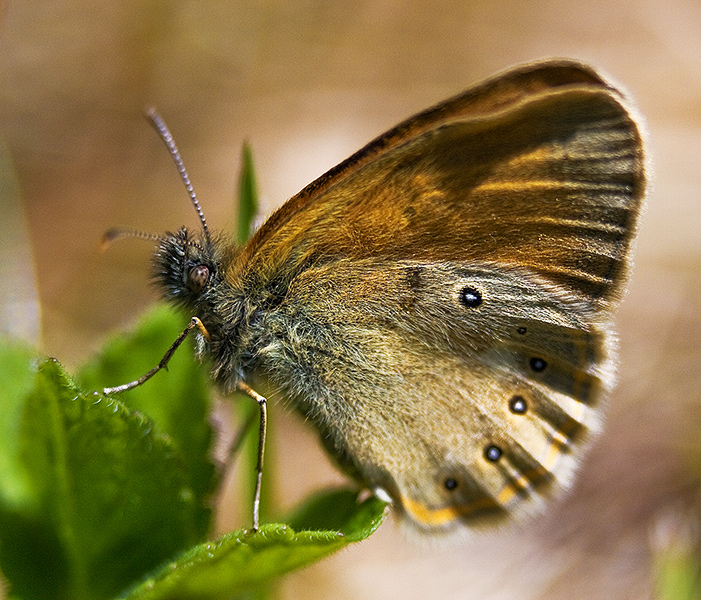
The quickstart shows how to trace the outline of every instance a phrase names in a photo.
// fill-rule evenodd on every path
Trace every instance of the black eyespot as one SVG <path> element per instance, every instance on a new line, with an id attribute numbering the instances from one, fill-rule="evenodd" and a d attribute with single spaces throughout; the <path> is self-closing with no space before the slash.
<path id="1" fill-rule="evenodd" d="M 509 409 L 512 413 L 520 415 L 525 414 L 527 410 L 527 405 L 526 401 L 522 396 L 518 395 L 514 395 L 509 401 Z"/>
<path id="2" fill-rule="evenodd" d="M 516 329 L 517 333 L 521 335 L 525 335 L 527 333 L 527 329 L 525 326 L 521 326 Z"/>
<path id="3" fill-rule="evenodd" d="M 532 357 L 529 362 L 531 369 L 536 372 L 542 372 L 547 367 L 547 363 L 543 358 Z"/>
<path id="4" fill-rule="evenodd" d="M 210 276 L 209 268 L 205 265 L 197 265 L 189 271 L 187 279 L 187 284 L 190 289 L 195 292 L 200 292 L 207 286 Z"/>
<path id="5" fill-rule="evenodd" d="M 444 485 L 447 490 L 451 491 L 455 490 L 458 486 L 458 483 L 456 479 L 452 478 L 446 478 L 444 482 Z"/>
<path id="6" fill-rule="evenodd" d="M 490 445 L 485 448 L 484 455 L 485 459 L 490 462 L 497 462 L 501 458 L 502 454 L 502 450 L 498 447 L 494 445 Z"/>
<path id="7" fill-rule="evenodd" d="M 473 287 L 468 286 L 462 289 L 460 293 L 460 300 L 466 307 L 470 308 L 474 308 L 479 307 L 482 303 L 482 295 L 480 291 Z"/>

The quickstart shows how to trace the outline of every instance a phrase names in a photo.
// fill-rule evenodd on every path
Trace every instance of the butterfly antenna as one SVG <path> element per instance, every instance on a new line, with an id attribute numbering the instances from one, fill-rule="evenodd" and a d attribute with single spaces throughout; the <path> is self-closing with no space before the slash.
<path id="1" fill-rule="evenodd" d="M 163 241 L 163 236 L 156 234 L 150 233 L 135 229 L 126 227 L 115 227 L 108 230 L 102 237 L 100 243 L 100 250 L 104 251 L 116 240 L 124 238 L 136 238 L 151 241 Z"/>
<path id="2" fill-rule="evenodd" d="M 209 242 L 210 238 L 209 230 L 195 192 L 173 137 L 163 119 L 153 107 L 146 110 L 146 116 L 149 121 L 154 127 L 165 144 L 174 162 L 179 173 L 180 177 L 186 188 L 192 203 L 200 219 L 206 241 Z"/>

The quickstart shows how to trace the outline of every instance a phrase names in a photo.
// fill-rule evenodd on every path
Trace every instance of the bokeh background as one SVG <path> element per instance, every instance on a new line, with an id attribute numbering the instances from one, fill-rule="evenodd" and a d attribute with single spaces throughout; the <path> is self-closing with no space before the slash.
<path id="1" fill-rule="evenodd" d="M 271 211 L 300 188 L 396 122 L 512 64 L 550 56 L 577 57 L 598 66 L 629 90 L 647 121 L 655 178 L 641 229 L 633 280 L 619 316 L 622 359 L 619 387 L 611 399 L 606 429 L 588 456 L 574 491 L 542 518 L 518 528 L 477 538 L 459 547 L 437 548 L 405 540 L 391 521 L 366 542 L 286 579 L 280 591 L 283 598 L 602 599 L 658 597 L 654 584 L 661 565 L 698 549 L 701 464 L 701 273 L 701 4 L 696 0 L 542 0 L 534 1 L 358 0 L 180 1 L 172 0 L 4 0 L 0 25 L 0 149 L 11 155 L 23 204 L 0 205 L 2 328 L 24 336 L 71 368 L 96 350 L 107 335 L 133 322 L 156 298 L 146 279 L 151 246 L 134 240 L 98 254 L 97 241 L 108 227 L 121 223 L 156 233 L 197 222 L 168 156 L 142 116 L 143 107 L 156 104 L 173 129 L 211 226 L 227 228 L 234 222 L 234 197 L 242 140 L 253 146 L 265 214 Z M 273 446 L 280 506 L 290 506 L 316 486 L 342 481 L 303 424 L 274 405 L 278 421 Z M 222 510 L 218 532 L 243 525 L 236 510 Z"/>

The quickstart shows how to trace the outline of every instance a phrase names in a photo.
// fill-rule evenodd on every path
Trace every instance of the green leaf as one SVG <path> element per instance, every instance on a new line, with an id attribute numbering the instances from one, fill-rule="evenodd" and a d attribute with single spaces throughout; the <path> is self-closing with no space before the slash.
<path id="1" fill-rule="evenodd" d="M 228 598 L 254 590 L 289 572 L 315 562 L 352 543 L 364 539 L 374 532 L 382 522 L 387 504 L 373 497 L 357 504 L 357 492 L 352 490 L 337 490 L 322 494 L 312 499 L 291 522 L 302 528 L 307 526 L 311 529 L 297 531 L 289 525 L 277 524 L 265 524 L 255 533 L 240 531 L 230 533 L 213 542 L 202 544 L 186 552 L 173 562 L 165 565 L 145 581 L 120 598 L 127 600 L 184 600 Z M 318 524 L 331 529 L 317 529 Z"/>
<path id="2" fill-rule="evenodd" d="M 252 151 L 249 143 L 244 143 L 242 151 L 242 161 L 239 182 L 238 207 L 237 228 L 237 242 L 242 245 L 247 242 L 251 234 L 253 221 L 257 213 L 258 207 L 258 192 L 253 163 Z"/>
<path id="3" fill-rule="evenodd" d="M 290 527 L 298 531 L 323 531 L 342 532 L 347 543 L 362 541 L 371 535 L 380 525 L 384 518 L 387 503 L 373 496 L 361 503 L 358 502 L 358 491 L 351 489 L 326 490 L 314 496 L 301 506 L 286 520 Z"/>
<path id="4" fill-rule="evenodd" d="M 157 433 L 152 421 L 131 411 L 115 399 L 84 393 L 76 387 L 56 361 L 36 359 L 29 350 L 6 342 L 0 345 L 0 374 L 4 385 L 0 389 L 0 566 L 10 584 L 13 597 L 93 600 L 111 597 L 162 562 L 198 541 L 197 507 L 181 455 L 169 439 Z"/>
<path id="5" fill-rule="evenodd" d="M 190 480 L 189 485 L 193 491 L 198 505 L 198 533 L 203 537 L 209 528 L 211 517 L 209 501 L 217 483 L 216 471 L 210 457 L 213 432 L 208 419 L 211 405 L 210 385 L 205 370 L 195 359 L 192 340 L 187 340 L 173 355 L 167 370 L 158 373 L 143 385 L 115 396 L 127 406 L 149 416 L 156 424 L 159 432 L 168 435 L 180 450 L 187 466 Z M 186 318 L 168 307 L 161 305 L 145 314 L 132 332 L 117 337 L 109 342 L 100 354 L 80 371 L 78 379 L 84 389 L 100 390 L 105 387 L 123 384 L 137 379 L 156 365 L 186 325 Z"/>

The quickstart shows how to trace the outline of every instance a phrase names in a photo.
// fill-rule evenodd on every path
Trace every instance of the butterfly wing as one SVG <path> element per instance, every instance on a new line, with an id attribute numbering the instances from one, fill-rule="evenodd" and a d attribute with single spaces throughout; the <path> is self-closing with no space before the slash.
<path id="1" fill-rule="evenodd" d="M 309 267 L 292 282 L 287 299 L 265 317 L 263 324 L 267 337 L 261 353 L 271 378 L 290 393 L 297 409 L 314 422 L 330 452 L 345 470 L 369 487 L 386 491 L 409 522 L 422 531 L 450 531 L 460 523 L 478 526 L 535 510 L 544 500 L 569 483 L 581 448 L 590 432 L 599 428 L 598 396 L 610 383 L 612 372 L 606 334 L 590 321 L 581 305 L 550 291 L 528 272 L 476 262 L 387 261 L 370 258 Z M 465 304 L 465 290 L 480 290 L 481 302 Z"/>
<path id="2" fill-rule="evenodd" d="M 318 179 L 280 208 L 257 233 L 232 268 L 232 280 L 243 271 L 269 278 L 274 272 L 278 277 L 318 258 L 367 257 L 444 259 L 459 261 L 475 259 L 528 268 L 569 292 L 598 305 L 615 299 L 623 281 L 626 259 L 645 186 L 641 134 L 621 94 L 586 66 L 568 61 L 550 61 L 517 69 L 497 77 L 400 124 Z"/>
<path id="3" fill-rule="evenodd" d="M 302 191 L 269 219 L 228 272 L 231 283 L 245 287 L 252 303 L 267 307 L 261 316 L 255 361 L 290 395 L 296 407 L 316 425 L 327 448 L 345 470 L 370 487 L 383 490 L 393 498 L 406 521 L 422 531 L 447 532 L 462 523 L 480 526 L 513 514 L 528 513 L 569 482 L 586 434 L 598 426 L 598 402 L 613 378 L 609 319 L 623 282 L 644 188 L 644 168 L 640 132 L 621 95 L 592 71 L 576 63 L 557 61 L 516 69 L 402 123 Z"/>

